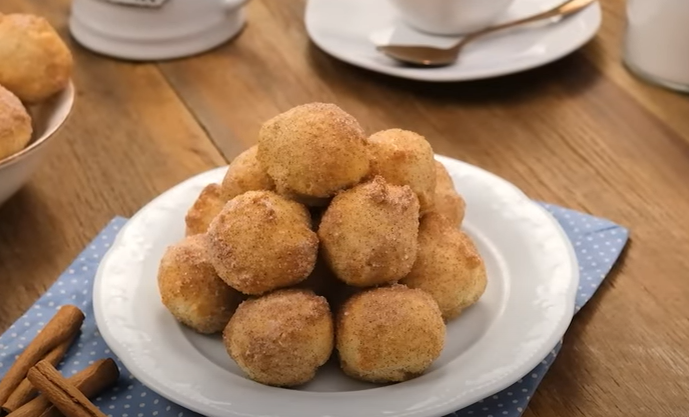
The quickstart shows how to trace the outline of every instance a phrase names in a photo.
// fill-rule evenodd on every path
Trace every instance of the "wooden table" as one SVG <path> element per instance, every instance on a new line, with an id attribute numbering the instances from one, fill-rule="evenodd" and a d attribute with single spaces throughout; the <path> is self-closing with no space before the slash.
<path id="1" fill-rule="evenodd" d="M 689 155 L 689 99 L 643 83 L 629 75 L 620 64 L 620 46 L 624 22 L 624 0 L 604 0 L 604 24 L 597 38 L 577 53 L 544 68 L 500 79 L 462 84 L 432 85 L 395 79 L 351 67 L 327 56 L 309 43 L 302 21 L 304 1 L 254 0 L 249 7 L 250 24 L 238 39 L 209 53 L 188 59 L 156 64 L 137 64 L 112 60 L 88 52 L 69 39 L 66 23 L 68 0 L 2 0 L 0 12 L 28 12 L 46 16 L 69 41 L 77 62 L 75 82 L 79 91 L 73 115 L 59 137 L 49 160 L 22 191 L 0 209 L 0 332 L 4 330 L 30 306 L 113 215 L 130 216 L 153 197 L 189 176 L 226 163 L 254 142 L 262 121 L 297 104 L 314 101 L 335 102 L 357 117 L 369 132 L 396 126 L 420 132 L 428 138 L 436 152 L 477 164 L 515 183 L 533 197 L 609 218 L 631 228 L 632 241 L 617 267 L 588 306 L 579 313 L 566 336 L 565 345 L 528 408 L 526 416 L 689 416 Z"/>

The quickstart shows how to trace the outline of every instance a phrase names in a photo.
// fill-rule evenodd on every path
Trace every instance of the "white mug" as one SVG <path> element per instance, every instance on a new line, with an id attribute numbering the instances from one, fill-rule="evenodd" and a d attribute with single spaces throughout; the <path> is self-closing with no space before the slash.
<path id="1" fill-rule="evenodd" d="M 459 35 L 477 31 L 485 28 L 494 23 L 497 18 L 509 8 L 514 0 L 389 0 L 397 9 L 404 20 L 411 26 L 421 31 L 441 35 Z"/>
<path id="2" fill-rule="evenodd" d="M 689 0 L 628 0 L 627 7 L 627 30 L 625 42 L 624 61 L 630 70 L 643 78 L 672 89 L 689 92 Z"/>

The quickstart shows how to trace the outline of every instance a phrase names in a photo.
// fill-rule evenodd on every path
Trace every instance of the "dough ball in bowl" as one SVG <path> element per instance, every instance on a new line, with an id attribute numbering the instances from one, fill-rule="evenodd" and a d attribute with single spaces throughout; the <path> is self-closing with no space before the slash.
<path id="1" fill-rule="evenodd" d="M 20 98 L 23 102 L 36 103 L 44 100 L 66 87 L 71 76 L 73 64 L 72 55 L 68 48 L 52 27 L 44 18 L 26 14 L 0 15 L 0 83 Z"/>
<path id="2" fill-rule="evenodd" d="M 336 196 L 323 215 L 318 231 L 324 258 L 338 278 L 352 286 L 365 287 L 394 282 L 402 278 L 410 271 L 416 256 L 419 219 L 419 205 L 417 197 L 408 186 L 397 186 L 388 184 L 382 177 L 375 177 L 372 181 L 361 184 Z"/>
<path id="3" fill-rule="evenodd" d="M 222 209 L 226 201 L 221 191 L 221 186 L 218 184 L 208 184 L 201 192 L 199 196 L 187 213 L 185 217 L 186 229 L 186 235 L 203 234 L 207 232 L 209 226 L 212 221 Z"/>
<path id="4" fill-rule="evenodd" d="M 253 146 L 236 157 L 230 164 L 226 174 L 222 182 L 222 191 L 225 201 L 227 201 L 247 191 L 264 190 L 274 190 L 274 184 L 272 180 L 267 174 L 256 158 L 258 147 Z"/>
<path id="5" fill-rule="evenodd" d="M 410 289 L 401 284 L 362 291 L 350 298 L 338 312 L 336 334 L 336 345 L 343 371 L 350 376 L 362 380 L 379 383 L 404 381 L 422 374 L 440 354 L 444 346 L 446 329 L 438 306 L 430 295 L 420 290 Z"/>
<path id="6" fill-rule="evenodd" d="M 318 238 L 311 228 L 309 212 L 303 205 L 289 200 L 271 191 L 249 191 L 230 200 L 212 222 L 208 231 L 211 260 L 221 278 L 234 288 L 246 294 L 257 295 L 279 288 L 294 285 L 305 279 L 313 271 L 318 251 Z"/>
<path id="7" fill-rule="evenodd" d="M 243 297 L 219 278 L 210 262 L 208 255 L 206 237 L 202 235 L 196 235 L 186 238 L 177 244 L 169 246 L 161 260 L 157 277 L 160 295 L 163 303 L 177 320 L 200 333 L 210 334 L 222 331 Z"/>
<path id="8" fill-rule="evenodd" d="M 416 133 L 400 129 L 390 129 L 373 134 L 368 140 L 371 150 L 371 174 L 383 176 L 389 183 L 396 185 L 409 185 L 418 196 L 422 214 L 433 208 L 435 195 L 436 179 L 434 154 L 431 146 L 424 137 Z"/>
<path id="9" fill-rule="evenodd" d="M 20 151 L 29 143 L 32 133 L 32 123 L 31 118 L 19 99 L 12 93 L 0 85 L 0 161 Z"/>
<path id="10" fill-rule="evenodd" d="M 260 129 L 258 147 L 258 159 L 274 181 L 278 192 L 314 204 L 320 204 L 338 191 L 349 187 L 359 182 L 369 172 L 369 160 L 364 132 L 354 118 L 333 104 L 312 103 L 298 106 L 267 121 Z"/>
<path id="11" fill-rule="evenodd" d="M 477 302 L 485 290 L 487 283 L 486 269 L 482 259 L 471 239 L 440 215 L 436 213 L 429 213 L 422 218 L 420 226 L 418 240 L 419 244 L 417 257 L 411 272 L 400 282 L 410 287 L 422 289 L 431 295 L 438 304 L 445 320 L 455 318 L 466 308 Z"/>
<path id="12" fill-rule="evenodd" d="M 436 171 L 435 209 L 434 210 L 445 217 L 454 227 L 460 227 L 464 218 L 466 205 L 465 201 L 456 191 L 451 177 L 444 166 L 439 162 L 435 161 Z"/>
<path id="13" fill-rule="evenodd" d="M 332 316 L 326 299 L 310 291 L 298 289 L 288 289 L 276 291 L 262 297 L 248 300 L 242 303 L 224 331 L 224 343 L 229 354 L 251 379 L 264 384 L 276 386 L 296 386 L 307 382 L 315 376 L 316 370 L 329 359 L 334 345 L 334 329 Z"/>

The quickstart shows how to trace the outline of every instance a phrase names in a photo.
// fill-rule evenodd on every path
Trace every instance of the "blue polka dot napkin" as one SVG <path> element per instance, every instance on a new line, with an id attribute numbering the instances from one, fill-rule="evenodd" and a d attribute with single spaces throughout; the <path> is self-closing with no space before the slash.
<path id="1" fill-rule="evenodd" d="M 60 305 L 71 304 L 79 306 L 86 315 L 80 337 L 67 353 L 59 368 L 64 375 L 71 376 L 98 359 L 114 356 L 98 332 L 93 314 L 91 298 L 93 279 L 101 257 L 105 254 L 120 229 L 127 220 L 123 218 L 115 218 L 91 243 L 45 294 L 15 323 L 0 338 L 0 379 L 18 355 L 52 316 Z M 580 266 L 581 278 L 576 304 L 577 311 L 588 301 L 609 272 L 628 240 L 628 230 L 609 221 L 548 204 L 542 204 L 558 220 L 573 243 Z M 122 373 L 118 384 L 95 399 L 94 403 L 110 417 L 199 416 L 163 398 L 140 383 L 117 361 Z M 457 417 L 517 417 L 521 415 L 541 380 L 555 358 L 560 348 L 559 343 L 538 366 L 512 386 L 451 415 Z"/>

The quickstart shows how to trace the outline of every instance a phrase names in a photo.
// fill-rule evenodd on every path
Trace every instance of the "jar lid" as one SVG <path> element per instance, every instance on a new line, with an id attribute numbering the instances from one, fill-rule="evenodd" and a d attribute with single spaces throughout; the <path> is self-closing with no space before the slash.
<path id="1" fill-rule="evenodd" d="M 154 8 L 161 7 L 169 0 L 103 0 L 110 3 L 141 7 Z"/>

